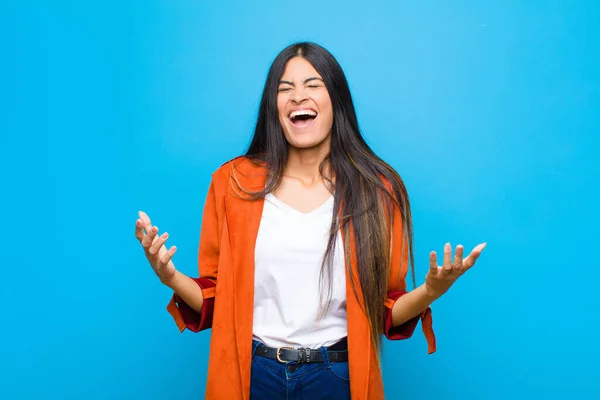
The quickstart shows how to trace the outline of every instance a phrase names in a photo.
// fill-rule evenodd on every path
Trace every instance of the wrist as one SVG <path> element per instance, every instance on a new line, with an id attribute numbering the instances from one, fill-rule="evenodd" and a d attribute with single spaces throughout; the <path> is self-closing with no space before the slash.
<path id="1" fill-rule="evenodd" d="M 160 282 L 164 285 L 175 291 L 178 291 L 175 289 L 179 286 L 177 282 L 181 282 L 181 278 L 182 274 L 178 271 L 176 270 L 171 276 L 167 277 L 158 277 L 160 278 Z"/>
<path id="2" fill-rule="evenodd" d="M 429 284 L 425 283 L 422 286 L 424 290 L 425 294 L 430 302 L 433 302 L 441 297 L 444 293 L 444 292 L 431 287 Z"/>

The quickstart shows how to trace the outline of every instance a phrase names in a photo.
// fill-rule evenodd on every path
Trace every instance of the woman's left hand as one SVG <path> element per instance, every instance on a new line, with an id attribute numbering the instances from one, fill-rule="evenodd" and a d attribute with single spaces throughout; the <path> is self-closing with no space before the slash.
<path id="1" fill-rule="evenodd" d="M 486 243 L 478 244 L 467 257 L 463 259 L 463 253 L 464 249 L 462 245 L 457 246 L 455 254 L 454 261 L 452 261 L 452 249 L 448 242 L 444 248 L 444 261 L 442 266 L 437 266 L 436 254 L 434 250 L 430 254 L 430 269 L 426 277 L 425 286 L 429 295 L 434 298 L 438 298 L 444 294 L 452 285 L 457 279 L 473 266 L 485 247 Z"/>

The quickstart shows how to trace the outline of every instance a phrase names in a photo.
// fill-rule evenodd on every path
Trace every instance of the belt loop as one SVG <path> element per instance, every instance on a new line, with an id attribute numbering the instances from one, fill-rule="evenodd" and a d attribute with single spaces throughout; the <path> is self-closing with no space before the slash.
<path id="1" fill-rule="evenodd" d="M 325 368 L 330 368 L 330 361 L 327 347 L 322 346 L 320 350 L 321 350 L 323 357 L 323 363 Z"/>
<path id="2" fill-rule="evenodd" d="M 252 356 L 254 356 L 258 347 L 261 343 L 259 341 L 253 340 L 252 347 Z"/>

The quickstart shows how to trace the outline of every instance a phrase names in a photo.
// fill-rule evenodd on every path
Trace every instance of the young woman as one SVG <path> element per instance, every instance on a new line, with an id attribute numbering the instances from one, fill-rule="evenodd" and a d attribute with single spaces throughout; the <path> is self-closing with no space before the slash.
<path id="1" fill-rule="evenodd" d="M 480 244 L 463 260 L 463 246 L 457 246 L 453 260 L 450 244 L 445 245 L 442 266 L 438 266 L 435 251 L 430 254 L 430 267 L 424 284 L 407 293 L 405 279 L 410 265 L 414 284 L 411 215 L 407 191 L 399 175 L 369 148 L 360 133 L 349 87 L 340 65 L 330 53 L 314 43 L 298 43 L 285 48 L 272 63 L 266 82 L 253 139 L 247 153 L 226 163 L 213 174 L 204 210 L 198 259 L 199 278 L 189 278 L 177 270 L 172 260 L 176 247 L 166 248 L 167 233 L 160 234 L 147 215 L 140 211 L 135 232 L 155 273 L 175 293 L 167 308 L 181 330 L 201 331 L 212 327 L 206 399 L 382 399 L 384 395 L 379 356 L 382 335 L 393 340 L 409 338 L 420 319 L 431 352 L 435 351 L 430 304 L 445 293 L 462 273 L 472 267 L 486 244 Z"/>

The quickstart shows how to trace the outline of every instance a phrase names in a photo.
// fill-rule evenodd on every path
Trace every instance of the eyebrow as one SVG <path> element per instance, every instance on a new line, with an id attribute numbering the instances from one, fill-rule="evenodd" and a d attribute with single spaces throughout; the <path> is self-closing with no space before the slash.
<path id="1" fill-rule="evenodd" d="M 305 84 L 309 82 L 314 80 L 318 80 L 324 83 L 324 82 L 321 78 L 317 77 L 311 77 L 306 79 L 302 82 Z M 284 80 L 282 80 L 278 83 L 281 84 L 289 84 L 287 85 L 295 86 L 293 82 Z"/>

